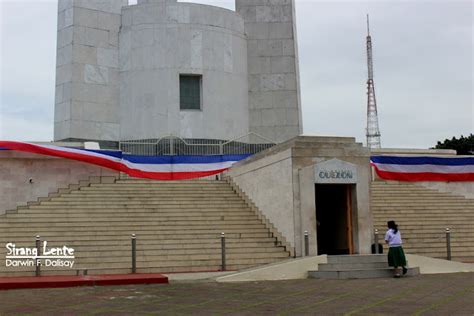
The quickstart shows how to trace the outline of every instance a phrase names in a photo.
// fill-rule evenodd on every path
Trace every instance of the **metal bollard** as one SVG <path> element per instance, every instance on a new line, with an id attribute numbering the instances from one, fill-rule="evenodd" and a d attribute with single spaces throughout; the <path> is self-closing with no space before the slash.
<path id="1" fill-rule="evenodd" d="M 375 250 L 375 254 L 379 254 L 378 239 L 378 233 L 379 235 L 378 229 L 375 229 L 374 234 L 374 240 Z"/>
<path id="2" fill-rule="evenodd" d="M 304 240 L 305 252 L 305 256 L 309 256 L 309 238 L 308 231 L 305 231 L 304 234 Z"/>
<path id="3" fill-rule="evenodd" d="M 131 238 L 132 250 L 132 273 L 136 273 L 136 235 L 134 234 L 133 233 Z"/>
<path id="4" fill-rule="evenodd" d="M 221 269 L 222 271 L 226 271 L 226 257 L 225 240 L 225 234 L 223 231 L 221 234 Z"/>
<path id="5" fill-rule="evenodd" d="M 36 268 L 35 272 L 35 276 L 37 276 L 37 277 L 41 275 L 41 270 L 40 272 L 41 264 L 41 259 L 36 258 L 35 262 Z M 37 234 L 35 245 L 36 243 L 37 256 L 40 256 L 41 254 L 41 250 L 40 252 L 41 247 L 40 243 L 41 243 L 39 234 L 38 236 Z"/>
<path id="6" fill-rule="evenodd" d="M 446 238 L 447 254 L 447 260 L 451 260 L 451 246 L 450 229 L 448 228 L 446 228 Z"/>

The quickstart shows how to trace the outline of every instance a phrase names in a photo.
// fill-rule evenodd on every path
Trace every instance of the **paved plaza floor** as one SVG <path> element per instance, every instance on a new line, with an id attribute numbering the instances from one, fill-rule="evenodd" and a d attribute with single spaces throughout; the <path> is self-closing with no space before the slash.
<path id="1" fill-rule="evenodd" d="M 425 275 L 395 279 L 333 280 L 324 280 L 308 279 L 304 280 L 228 283 L 202 282 L 153 285 L 101 287 L 89 287 L 0 291 L 0 315 L 174 315 L 474 315 L 474 273 L 454 273 L 449 274 Z"/>

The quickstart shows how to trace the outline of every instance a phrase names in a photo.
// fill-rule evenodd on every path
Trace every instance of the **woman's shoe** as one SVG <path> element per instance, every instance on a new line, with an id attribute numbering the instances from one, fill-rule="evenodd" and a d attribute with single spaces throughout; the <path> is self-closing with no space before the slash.
<path id="1" fill-rule="evenodd" d="M 409 270 L 405 267 L 402 267 L 403 274 L 404 276 L 407 272 Z"/>
<path id="2" fill-rule="evenodd" d="M 394 275 L 394 278 L 400 278 L 401 276 L 401 275 L 397 273 L 397 274 Z"/>

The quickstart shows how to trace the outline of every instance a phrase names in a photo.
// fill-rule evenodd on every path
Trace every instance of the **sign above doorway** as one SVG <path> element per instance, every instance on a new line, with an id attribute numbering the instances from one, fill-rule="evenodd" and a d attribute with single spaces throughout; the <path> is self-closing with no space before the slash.
<path id="1" fill-rule="evenodd" d="M 314 165 L 315 183 L 338 184 L 348 184 L 357 183 L 358 179 L 356 165 L 337 159 L 331 159 Z"/>

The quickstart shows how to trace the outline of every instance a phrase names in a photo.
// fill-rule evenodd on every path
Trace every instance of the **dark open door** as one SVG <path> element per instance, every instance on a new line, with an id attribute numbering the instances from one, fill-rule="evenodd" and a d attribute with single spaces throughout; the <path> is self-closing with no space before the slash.
<path id="1" fill-rule="evenodd" d="M 338 255 L 345 254 L 353 254 L 352 206 L 351 185 L 341 184 L 316 184 L 315 190 L 316 194 L 316 208 L 317 234 L 318 254 Z"/>

